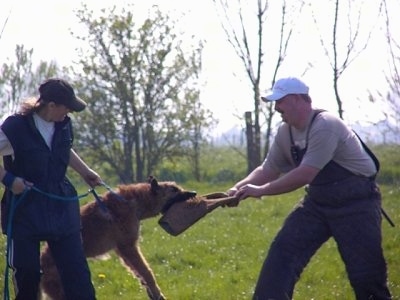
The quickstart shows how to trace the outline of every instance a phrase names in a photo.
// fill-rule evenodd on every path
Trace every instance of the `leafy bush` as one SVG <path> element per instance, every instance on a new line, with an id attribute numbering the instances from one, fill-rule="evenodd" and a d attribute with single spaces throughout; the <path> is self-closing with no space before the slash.
<path id="1" fill-rule="evenodd" d="M 379 145 L 372 148 L 372 149 L 380 161 L 381 169 L 377 178 L 377 182 L 384 184 L 394 184 L 399 185 L 400 181 L 400 145 Z"/>

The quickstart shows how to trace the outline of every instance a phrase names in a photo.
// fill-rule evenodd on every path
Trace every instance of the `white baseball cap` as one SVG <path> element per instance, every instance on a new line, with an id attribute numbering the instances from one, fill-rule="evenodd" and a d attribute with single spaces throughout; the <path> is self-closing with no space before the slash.
<path id="1" fill-rule="evenodd" d="M 276 81 L 272 89 L 265 95 L 260 98 L 264 101 L 276 101 L 290 94 L 308 94 L 310 88 L 306 84 L 299 79 L 294 77 L 290 77 L 286 78 L 283 78 Z"/>

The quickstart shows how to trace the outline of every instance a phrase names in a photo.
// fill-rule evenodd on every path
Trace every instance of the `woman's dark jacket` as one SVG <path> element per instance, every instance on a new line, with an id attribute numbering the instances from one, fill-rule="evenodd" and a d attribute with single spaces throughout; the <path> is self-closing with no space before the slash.
<path id="1" fill-rule="evenodd" d="M 56 238 L 61 235 L 65 235 L 80 230 L 79 201 L 75 200 L 67 200 L 77 196 L 75 189 L 66 177 L 66 173 L 69 162 L 71 148 L 73 141 L 73 135 L 70 117 L 66 117 L 62 122 L 56 122 L 51 150 L 47 145 L 35 125 L 32 114 L 24 115 L 17 114 L 7 118 L 0 127 L 10 142 L 14 151 L 13 157 L 4 157 L 4 166 L 7 171 L 32 183 L 40 192 L 29 190 L 16 209 L 12 222 L 12 238 L 29 237 L 43 239 Z M 2 228 L 5 233 L 10 209 L 10 202 L 13 197 L 10 191 L 6 190 L 3 196 L 2 205 Z M 62 196 L 65 200 L 56 199 L 50 195 Z"/>

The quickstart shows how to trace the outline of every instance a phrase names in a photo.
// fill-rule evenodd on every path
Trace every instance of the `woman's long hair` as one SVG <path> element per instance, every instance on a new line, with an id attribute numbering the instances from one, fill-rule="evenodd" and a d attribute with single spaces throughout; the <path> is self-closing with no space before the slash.
<path id="1" fill-rule="evenodd" d="M 27 99 L 21 103 L 20 108 L 18 112 L 19 114 L 26 115 L 36 112 L 40 111 L 46 104 L 45 102 L 41 101 L 40 97 L 39 99 L 38 99 L 34 97 Z"/>

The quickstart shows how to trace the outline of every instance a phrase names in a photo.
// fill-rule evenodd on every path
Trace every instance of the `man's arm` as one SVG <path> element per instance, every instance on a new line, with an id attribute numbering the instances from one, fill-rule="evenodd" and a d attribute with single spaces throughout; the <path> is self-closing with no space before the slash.
<path id="1" fill-rule="evenodd" d="M 250 174 L 240 181 L 237 182 L 228 192 L 229 195 L 234 195 L 241 187 L 249 184 L 256 185 L 263 185 L 276 179 L 279 177 L 280 173 L 268 167 L 264 167 L 260 165 L 260 166 L 253 170 Z"/>
<path id="2" fill-rule="evenodd" d="M 250 197 L 254 197 L 259 198 L 265 195 L 275 195 L 290 192 L 299 188 L 307 184 L 311 183 L 320 170 L 316 168 L 305 165 L 301 165 L 284 175 L 262 185 L 253 184 L 249 183 L 245 184 L 240 187 L 235 195 L 241 200 Z"/>

